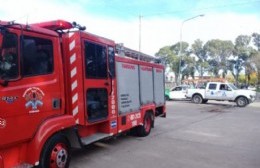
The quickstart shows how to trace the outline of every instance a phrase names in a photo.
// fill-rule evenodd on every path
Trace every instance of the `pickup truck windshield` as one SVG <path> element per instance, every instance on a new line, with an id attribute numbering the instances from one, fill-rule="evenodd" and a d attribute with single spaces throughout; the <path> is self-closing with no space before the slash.
<path id="1" fill-rule="evenodd" d="M 18 62 L 17 43 L 17 37 L 15 34 L 11 33 L 3 33 L 5 34 L 0 34 L 0 79 L 3 80 L 14 79 L 18 77 Z"/>
<path id="2" fill-rule="evenodd" d="M 238 88 L 232 84 L 229 84 L 230 87 L 234 90 L 238 90 Z"/>

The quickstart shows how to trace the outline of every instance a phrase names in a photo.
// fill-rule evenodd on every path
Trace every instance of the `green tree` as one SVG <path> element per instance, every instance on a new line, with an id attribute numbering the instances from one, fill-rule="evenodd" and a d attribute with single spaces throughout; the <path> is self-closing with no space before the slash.
<path id="1" fill-rule="evenodd" d="M 183 63 L 184 65 L 182 67 L 182 81 L 185 78 L 192 77 L 193 79 L 195 78 L 195 74 L 196 68 L 195 69 L 196 61 L 194 57 L 187 56 L 187 55 L 183 57 L 184 63 Z"/>
<path id="2" fill-rule="evenodd" d="M 198 71 L 200 76 L 203 77 L 203 73 L 208 70 L 209 65 L 207 61 L 207 56 L 205 51 L 203 47 L 203 42 L 199 39 L 197 39 L 197 41 L 196 39 L 192 45 L 191 52 L 192 50 L 192 53 L 199 59 L 196 62 L 195 66 L 197 71 Z"/>
<path id="3" fill-rule="evenodd" d="M 190 76 L 194 78 L 195 72 L 195 67 L 194 69 L 195 61 L 194 59 L 190 57 L 191 51 L 189 49 L 189 44 L 186 42 L 182 42 L 182 50 L 180 53 L 180 42 L 177 43 L 172 46 L 172 48 L 173 52 L 181 57 L 180 60 L 181 58 L 181 79 L 182 81 L 185 77 L 188 78 Z"/>
<path id="4" fill-rule="evenodd" d="M 259 87 L 260 83 L 260 52 L 255 50 L 252 52 L 251 58 L 253 67 L 257 73 L 257 84 Z"/>
<path id="5" fill-rule="evenodd" d="M 260 50 L 260 34 L 256 33 L 253 33 L 252 35 L 254 44 L 257 48 L 259 52 Z"/>
<path id="6" fill-rule="evenodd" d="M 175 75 L 175 82 L 177 83 L 179 76 L 180 60 L 181 58 L 182 59 L 181 64 L 181 72 L 185 72 L 185 75 L 188 70 L 189 74 L 191 73 L 190 70 L 187 69 L 191 67 L 186 64 L 190 62 L 188 58 L 187 60 L 187 57 L 190 53 L 189 49 L 188 51 L 189 44 L 186 42 L 182 42 L 182 48 L 181 57 L 180 59 L 179 53 L 180 55 L 180 42 L 177 43 L 171 46 L 166 46 L 161 48 L 155 55 L 158 57 L 165 59 L 166 63 L 171 69 L 174 73 Z M 183 79 L 183 76 L 182 77 Z"/>
<path id="7" fill-rule="evenodd" d="M 179 62 L 180 60 L 176 53 L 171 49 L 173 47 L 169 46 L 164 46 L 166 47 L 161 48 L 155 55 L 160 58 L 164 59 L 166 63 L 174 73 L 175 75 L 175 81 L 177 84 L 179 73 Z"/>
<path id="8" fill-rule="evenodd" d="M 209 66 L 210 64 L 209 71 L 213 73 L 215 77 L 219 77 L 219 71 L 222 70 L 222 76 L 224 79 L 226 75 L 228 70 L 228 60 L 231 55 L 232 57 L 232 55 L 234 48 L 232 41 L 225 41 L 217 39 L 213 40 L 211 40 L 207 42 L 204 46 L 205 53 L 208 58 Z"/>
<path id="9" fill-rule="evenodd" d="M 260 86 L 260 34 L 256 33 L 253 33 L 252 35 L 253 39 L 253 42 L 256 47 L 257 47 L 257 51 L 254 51 L 252 54 L 252 60 L 254 67 L 257 72 L 257 85 Z"/>
<path id="10" fill-rule="evenodd" d="M 186 42 L 182 42 L 182 48 L 181 55 L 184 56 L 182 55 L 186 56 L 184 55 L 189 55 L 190 51 L 188 50 L 189 44 Z M 177 43 L 171 46 L 171 49 L 173 52 L 174 53 L 177 55 L 181 54 L 179 53 L 180 51 L 180 42 Z"/>
<path id="11" fill-rule="evenodd" d="M 236 38 L 233 54 L 233 59 L 232 57 L 229 61 L 229 69 L 234 77 L 237 84 L 238 84 L 238 82 L 239 76 L 242 70 L 245 69 L 245 75 L 247 78 L 247 82 L 251 81 L 250 80 L 250 75 L 252 74 L 253 70 L 251 59 L 252 47 L 249 46 L 251 39 L 251 37 L 246 35 L 240 35 Z"/>

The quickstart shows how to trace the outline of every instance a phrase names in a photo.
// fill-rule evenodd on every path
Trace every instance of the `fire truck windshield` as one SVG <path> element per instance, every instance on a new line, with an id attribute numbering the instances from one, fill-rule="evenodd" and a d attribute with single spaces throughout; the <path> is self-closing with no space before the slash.
<path id="1" fill-rule="evenodd" d="M 17 51 L 18 47 L 17 35 L 13 33 L 6 32 L 0 34 L 0 79 L 3 80 L 7 80 L 14 79 L 18 77 L 18 53 Z"/>

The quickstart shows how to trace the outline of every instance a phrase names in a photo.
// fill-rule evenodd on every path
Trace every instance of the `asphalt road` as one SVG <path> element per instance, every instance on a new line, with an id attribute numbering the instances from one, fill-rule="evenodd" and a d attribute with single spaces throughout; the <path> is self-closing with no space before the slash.
<path id="1" fill-rule="evenodd" d="M 165 168 L 260 168 L 260 102 L 255 102 L 244 108 L 236 107 L 235 103 L 210 101 L 206 104 L 197 105 L 187 101 L 172 101 L 167 103 L 167 118 L 156 118 L 155 127 L 148 137 L 141 138 L 130 136 L 121 136 L 117 138 L 87 146 L 85 149 L 73 151 L 73 154 L 70 168 Z"/>

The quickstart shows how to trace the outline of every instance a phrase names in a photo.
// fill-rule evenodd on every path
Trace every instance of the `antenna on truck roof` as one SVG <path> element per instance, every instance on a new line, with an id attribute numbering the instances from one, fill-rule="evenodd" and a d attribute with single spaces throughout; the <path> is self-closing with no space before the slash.
<path id="1" fill-rule="evenodd" d="M 156 58 L 153 56 L 148 55 L 138 51 L 136 51 L 132 49 L 125 47 L 124 47 L 123 43 L 119 43 L 117 44 L 116 45 L 116 53 L 120 56 L 124 56 L 139 60 L 147 62 L 161 63 L 161 60 L 157 58 Z"/>

